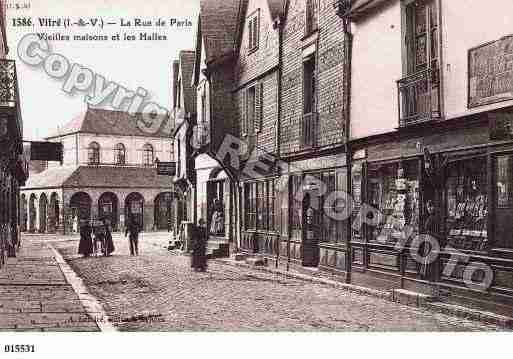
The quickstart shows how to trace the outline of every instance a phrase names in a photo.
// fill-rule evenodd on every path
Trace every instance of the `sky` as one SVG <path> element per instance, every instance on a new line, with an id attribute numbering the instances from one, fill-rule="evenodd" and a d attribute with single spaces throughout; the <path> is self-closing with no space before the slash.
<path id="1" fill-rule="evenodd" d="M 50 52 L 64 55 L 72 65 L 76 63 L 89 68 L 96 73 L 131 90 L 142 87 L 150 92 L 146 99 L 153 101 L 164 107 L 171 108 L 171 63 L 177 57 L 180 50 L 193 49 L 200 0 L 79 0 L 6 0 L 12 4 L 31 4 L 29 9 L 7 8 L 7 34 L 10 51 L 7 57 L 16 60 L 17 71 L 24 125 L 24 138 L 28 140 L 40 139 L 54 132 L 58 126 L 62 126 L 87 109 L 83 91 L 68 96 L 62 89 L 64 81 L 51 78 L 42 67 L 31 67 L 19 59 L 17 49 L 20 40 L 29 33 L 40 33 L 69 35 L 72 40 L 73 35 L 91 34 L 112 36 L 118 33 L 123 37 L 123 32 L 138 36 L 140 32 L 152 33 L 157 32 L 168 37 L 166 41 L 50 41 Z M 44 27 L 40 26 L 39 19 L 52 19 L 69 18 L 73 22 L 82 19 L 102 18 L 106 22 L 116 22 L 116 25 L 105 25 L 104 29 L 87 26 L 82 28 Z M 173 26 L 155 27 L 155 23 L 159 18 L 169 23 L 174 19 L 192 22 L 192 26 Z M 21 18 L 32 18 L 32 26 L 14 26 L 13 20 Z M 150 27 L 135 27 L 135 18 L 153 21 Z M 132 26 L 120 27 L 121 18 L 131 22 Z"/>

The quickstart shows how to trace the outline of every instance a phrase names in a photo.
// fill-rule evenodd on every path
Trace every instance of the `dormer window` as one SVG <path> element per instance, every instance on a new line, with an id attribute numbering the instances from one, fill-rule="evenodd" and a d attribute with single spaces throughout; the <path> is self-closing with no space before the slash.
<path id="1" fill-rule="evenodd" d="M 248 31 L 248 49 L 250 52 L 255 51 L 258 49 L 259 43 L 260 15 L 260 11 L 258 10 L 252 14 L 248 19 L 247 21 Z"/>

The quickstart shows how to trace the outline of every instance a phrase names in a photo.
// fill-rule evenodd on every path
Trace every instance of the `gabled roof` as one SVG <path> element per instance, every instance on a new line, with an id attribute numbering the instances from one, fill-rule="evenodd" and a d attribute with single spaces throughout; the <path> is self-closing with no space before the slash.
<path id="1" fill-rule="evenodd" d="M 205 57 L 207 62 L 213 61 L 234 53 L 234 49 L 238 24 L 238 19 L 240 8 L 240 4 L 241 0 L 201 0 L 200 7 L 200 32 L 205 44 Z"/>
<path id="2" fill-rule="evenodd" d="M 152 133 L 148 131 L 142 131 L 139 126 L 143 120 L 143 116 L 140 112 L 132 116 L 128 112 L 89 108 L 86 112 L 77 116 L 71 121 L 62 127 L 58 128 L 56 132 L 46 138 L 49 139 L 60 137 L 71 134 L 78 133 L 90 133 L 107 135 L 128 136 L 155 137 L 166 138 L 170 136 L 162 132 L 162 126 L 157 133 Z M 167 117 L 162 120 L 163 125 L 167 119 Z"/>
<path id="3" fill-rule="evenodd" d="M 62 167 L 50 168 L 43 172 L 36 174 L 32 174 L 26 184 L 23 188 L 24 190 L 40 188 L 77 188 L 90 187 L 123 188 L 171 188 L 172 184 L 171 177 L 157 175 L 156 168 L 130 167 L 114 167 L 64 166 Z"/>
<path id="4" fill-rule="evenodd" d="M 179 55 L 179 64 L 182 77 L 183 96 L 184 100 L 185 112 L 187 113 L 196 114 L 196 92 L 192 85 L 192 78 L 195 60 L 195 51 L 181 51 Z"/>
<path id="5" fill-rule="evenodd" d="M 275 20 L 280 17 L 284 16 L 285 12 L 286 4 L 286 0 L 268 0 L 268 3 L 272 19 Z"/>

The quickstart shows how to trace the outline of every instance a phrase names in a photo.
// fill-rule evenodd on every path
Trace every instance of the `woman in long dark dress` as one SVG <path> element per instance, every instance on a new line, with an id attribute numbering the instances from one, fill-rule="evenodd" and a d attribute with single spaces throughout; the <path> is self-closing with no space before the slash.
<path id="1" fill-rule="evenodd" d="M 206 256 L 207 229 L 205 225 L 205 221 L 202 219 L 199 220 L 199 225 L 195 228 L 193 242 L 193 251 L 191 261 L 191 267 L 196 271 L 200 271 L 204 272 L 207 268 L 207 254 Z"/>
<path id="2" fill-rule="evenodd" d="M 78 253 L 86 257 L 90 256 L 90 255 L 93 251 L 93 246 L 92 235 L 91 237 L 92 230 L 91 226 L 88 221 L 84 221 L 81 223 L 80 230 L 80 237 L 79 248 Z"/>
<path id="3" fill-rule="evenodd" d="M 105 244 L 104 249 L 104 253 L 106 256 L 110 256 L 115 250 L 115 249 L 112 237 L 112 229 L 108 220 L 104 219 L 103 218 L 103 223 L 105 232 L 104 234 L 105 238 L 104 243 Z"/>

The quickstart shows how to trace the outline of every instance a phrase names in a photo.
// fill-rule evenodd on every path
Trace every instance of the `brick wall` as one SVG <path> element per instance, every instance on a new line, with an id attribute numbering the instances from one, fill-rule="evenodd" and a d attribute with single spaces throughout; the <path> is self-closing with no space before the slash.
<path id="1" fill-rule="evenodd" d="M 342 20 L 336 15 L 332 0 L 316 0 L 319 13 L 318 18 L 318 38 L 314 44 L 316 48 L 315 55 L 317 67 L 317 111 L 319 115 L 319 135 L 317 141 L 319 148 L 345 142 L 344 129 L 345 125 L 344 112 L 344 71 L 345 46 Z M 282 155 L 291 154 L 300 150 L 300 139 L 303 108 L 303 49 L 308 43 L 308 39 L 304 39 L 305 35 L 305 28 L 306 0 L 297 0 L 290 3 L 284 26 L 282 89 L 281 151 Z"/>

